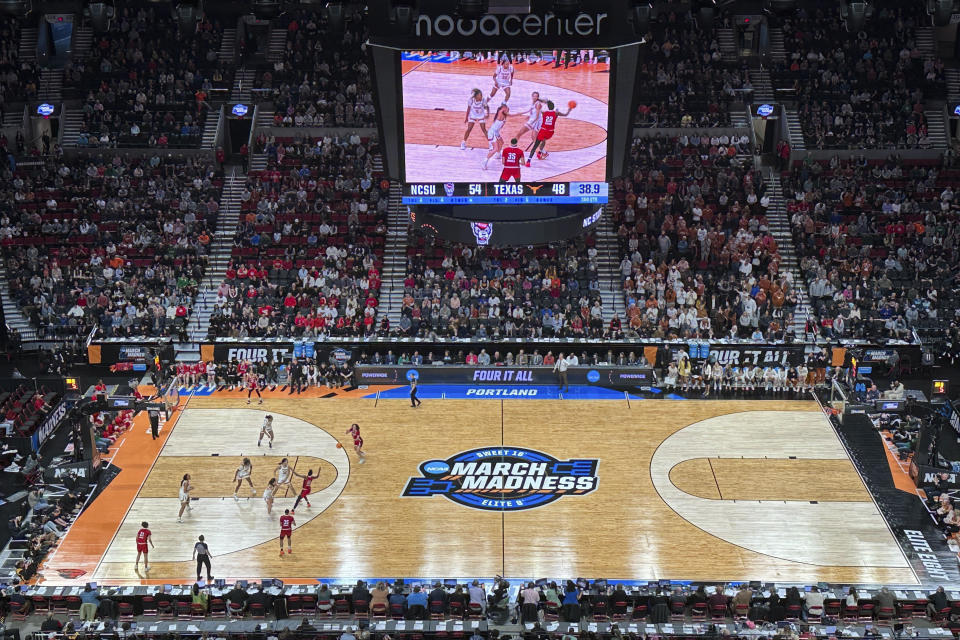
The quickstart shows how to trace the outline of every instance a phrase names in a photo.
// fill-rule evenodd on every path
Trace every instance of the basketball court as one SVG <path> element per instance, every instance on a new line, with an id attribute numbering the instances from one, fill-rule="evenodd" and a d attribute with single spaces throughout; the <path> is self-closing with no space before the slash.
<path id="1" fill-rule="evenodd" d="M 628 579 L 918 584 L 916 575 L 819 405 L 812 401 L 553 400 L 527 399 L 430 399 L 414 411 L 407 400 L 378 398 L 372 389 L 295 396 L 269 391 L 263 406 L 249 405 L 238 391 L 193 397 L 153 442 L 143 417 L 110 454 L 121 473 L 76 522 L 42 572 L 43 584 L 74 584 L 94 580 L 111 584 L 174 583 L 195 578 L 191 552 L 196 536 L 204 535 L 213 555 L 213 574 L 219 578 L 274 578 L 310 584 L 319 578 L 472 577 L 602 577 Z M 464 490 L 466 478 L 456 475 L 458 455 L 476 450 L 494 460 L 531 461 L 510 471 L 534 475 L 535 461 L 546 460 L 547 473 L 589 476 L 582 485 L 544 484 L 522 496 L 505 499 L 504 488 Z M 260 494 L 282 456 L 300 473 L 315 470 L 311 508 L 297 509 L 293 556 L 278 554 L 279 515 L 292 505 L 301 485 L 297 477 L 290 492 L 280 492 L 270 518 Z M 154 539 L 150 573 L 135 570 L 135 531 L 148 520 Z M 242 487 L 240 501 L 233 500 L 233 473 L 244 456 L 253 460 L 256 497 Z M 195 499 L 182 524 L 176 523 L 178 485 L 184 473 L 191 473 Z M 369 457 L 359 465 L 346 428 L 359 422 Z M 264 414 L 274 414 L 275 446 L 256 446 Z M 434 488 L 452 480 L 451 490 L 444 495 L 416 495 L 425 475 L 435 474 Z M 490 469 L 477 466 L 472 482 L 490 482 Z"/>
<path id="2" fill-rule="evenodd" d="M 493 160 L 486 171 L 480 167 L 488 152 L 488 140 L 477 125 L 470 134 L 466 150 L 459 149 L 465 130 L 465 113 L 471 89 L 478 87 L 488 99 L 494 86 L 495 63 L 434 56 L 420 60 L 406 59 L 402 62 L 404 125 L 407 182 L 487 182 L 499 180 L 501 166 Z M 527 117 L 521 114 L 531 107 L 531 92 L 538 91 L 542 99 L 553 101 L 561 112 L 566 112 L 570 101 L 576 101 L 578 106 L 558 122 L 555 135 L 548 143 L 549 157 L 543 160 L 534 160 L 531 167 L 522 169 L 523 181 L 605 181 L 608 97 L 610 77 L 609 63 L 580 64 L 567 68 L 538 60 L 534 63 L 517 62 L 509 102 L 510 114 L 503 128 L 502 137 L 506 143 L 522 129 Z M 490 102 L 490 115 L 485 123 L 488 128 L 506 94 L 500 88 Z M 525 148 L 533 141 L 529 132 L 520 137 L 520 147 Z"/>

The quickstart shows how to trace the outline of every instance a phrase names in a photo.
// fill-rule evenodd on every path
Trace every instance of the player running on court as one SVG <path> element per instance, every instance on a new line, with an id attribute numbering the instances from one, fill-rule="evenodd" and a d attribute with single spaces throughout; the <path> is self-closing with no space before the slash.
<path id="1" fill-rule="evenodd" d="M 526 163 L 526 167 L 530 167 L 530 162 L 536 153 L 537 159 L 545 159 L 548 155 L 545 148 L 545 143 L 554 136 L 556 126 L 558 118 L 568 116 L 570 112 L 576 106 L 575 102 L 571 101 L 567 112 L 560 112 L 555 109 L 555 105 L 552 101 L 548 101 L 546 110 L 541 112 L 541 124 L 537 136 Z"/>
<path id="2" fill-rule="evenodd" d="M 152 534 L 149 528 L 148 522 L 143 521 L 136 537 L 137 555 L 135 563 L 135 571 L 139 563 L 142 554 L 144 561 L 144 570 L 149 572 L 150 568 L 148 558 L 149 551 L 147 546 L 153 547 Z"/>
<path id="3" fill-rule="evenodd" d="M 363 464 L 365 460 L 366 453 L 362 451 L 363 444 L 363 440 L 360 434 L 360 429 L 359 424 L 355 423 L 345 432 L 351 435 L 354 443 L 354 449 L 358 456 L 358 463 Z"/>
<path id="4" fill-rule="evenodd" d="M 184 474 L 180 484 L 179 494 L 180 508 L 177 519 L 177 523 L 182 523 L 182 517 L 185 510 L 193 510 L 190 506 L 190 491 L 194 490 L 190 482 L 190 474 Z"/>
<path id="5" fill-rule="evenodd" d="M 500 153 L 503 147 L 503 140 L 501 132 L 507 118 L 510 115 L 508 106 L 504 103 L 499 106 L 494 117 L 494 120 L 488 132 L 488 153 L 482 164 L 482 168 L 486 171 L 489 160 L 496 155 Z"/>
<path id="6" fill-rule="evenodd" d="M 280 534 L 280 555 L 284 556 L 283 543 L 285 537 L 287 540 L 287 554 L 292 554 L 292 531 L 294 526 L 296 525 L 295 520 L 289 509 L 285 509 L 284 515 L 280 516 L 280 525 L 281 529 Z"/>
<path id="7" fill-rule="evenodd" d="M 271 449 L 274 438 L 273 423 L 273 415 L 267 415 L 264 419 L 259 436 L 258 443 L 258 447 L 260 446 L 265 435 L 268 439 L 268 445 Z"/>
<path id="8" fill-rule="evenodd" d="M 251 489 L 251 496 L 255 496 L 256 492 L 251 480 L 252 472 L 252 464 L 249 458 L 244 458 L 240 467 L 237 468 L 234 480 L 237 482 L 233 496 L 235 500 L 239 500 L 238 493 L 245 479 Z"/>
<path id="9" fill-rule="evenodd" d="M 505 54 L 500 60 L 495 71 L 492 76 L 494 80 L 494 86 L 489 98 L 491 101 L 501 87 L 504 91 L 504 97 L 503 102 L 504 104 L 509 101 L 511 93 L 511 89 L 515 71 L 513 65 Z"/>
<path id="10" fill-rule="evenodd" d="M 521 182 L 521 165 L 523 162 L 524 151 L 518 146 L 518 138 L 512 138 L 509 145 L 502 149 L 501 156 L 503 167 L 499 180 L 501 182 L 508 182 L 511 178 L 516 182 Z"/>
<path id="11" fill-rule="evenodd" d="M 301 500 L 306 502 L 307 507 L 311 506 L 308 497 L 311 492 L 312 482 L 315 478 L 313 469 L 310 469 L 306 475 L 302 476 L 302 489 L 296 500 L 290 512 L 293 515 Z"/>
<path id="12" fill-rule="evenodd" d="M 489 114 L 489 107 L 488 102 L 480 89 L 474 88 L 472 92 L 471 96 L 468 100 L 464 123 L 466 124 L 466 129 L 460 146 L 461 150 L 466 150 L 466 142 L 475 125 L 479 124 L 481 130 L 485 138 L 488 134 L 485 122 L 486 118 Z"/>

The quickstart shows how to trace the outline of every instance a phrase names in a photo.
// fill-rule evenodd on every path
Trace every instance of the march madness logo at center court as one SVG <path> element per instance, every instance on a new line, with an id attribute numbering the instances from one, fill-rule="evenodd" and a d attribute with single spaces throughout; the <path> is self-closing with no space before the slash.
<path id="1" fill-rule="evenodd" d="M 596 473 L 599 459 L 559 460 L 545 453 L 525 448 L 503 447 L 485 447 L 460 453 L 446 460 L 429 460 L 420 465 L 421 477 L 411 477 L 404 490 L 402 497 L 429 497 L 439 495 L 464 506 L 483 510 L 504 511 L 517 511 L 543 506 L 563 497 L 583 495 L 593 492 L 597 488 L 598 480 Z"/>

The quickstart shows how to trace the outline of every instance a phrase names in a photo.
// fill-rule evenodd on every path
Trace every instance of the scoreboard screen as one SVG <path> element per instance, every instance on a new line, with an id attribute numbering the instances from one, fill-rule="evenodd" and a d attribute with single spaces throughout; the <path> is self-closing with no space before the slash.
<path id="1" fill-rule="evenodd" d="M 578 181 L 582 184 L 607 180 L 609 100 L 613 67 L 609 50 L 579 50 L 573 51 L 499 51 L 495 54 L 464 51 L 401 51 L 403 180 L 410 183 L 489 183 L 513 181 L 537 183 Z M 569 191 L 560 196 L 573 197 Z"/>
<path id="2" fill-rule="evenodd" d="M 408 205 L 456 205 L 477 204 L 500 205 L 529 204 L 603 204 L 608 203 L 608 184 L 604 182 L 565 182 L 519 183 L 510 182 L 496 183 L 451 183 L 409 183 L 405 185 L 402 202 Z"/>

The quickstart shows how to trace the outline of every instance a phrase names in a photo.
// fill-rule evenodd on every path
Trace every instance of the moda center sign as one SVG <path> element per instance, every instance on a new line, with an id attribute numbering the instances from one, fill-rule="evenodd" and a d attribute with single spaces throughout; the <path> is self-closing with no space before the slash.
<path id="1" fill-rule="evenodd" d="M 599 37 L 608 18 L 608 14 L 604 12 L 588 13 L 580 13 L 574 16 L 562 17 L 550 12 L 540 14 L 528 14 L 486 15 L 478 19 L 472 18 L 461 18 L 447 14 L 435 15 L 420 15 L 416 22 L 415 35 L 419 38 L 436 36 L 445 37 L 455 35 L 463 37 L 479 36 L 490 37 L 504 36 L 515 37 L 519 36 L 534 37 Z"/>
<path id="2" fill-rule="evenodd" d="M 627 3 L 610 0 L 596 0 L 581 3 L 579 12 L 567 14 L 555 10 L 553 0 L 491 0 L 487 14 L 480 16 L 466 16 L 450 9 L 457 4 L 446 0 L 420 0 L 409 14 L 409 28 L 398 19 L 394 4 L 389 0 L 369 0 L 367 18 L 371 45 L 410 50 L 447 50 L 546 48 L 588 48 L 609 49 L 639 42 L 641 38 L 634 30 Z"/>

